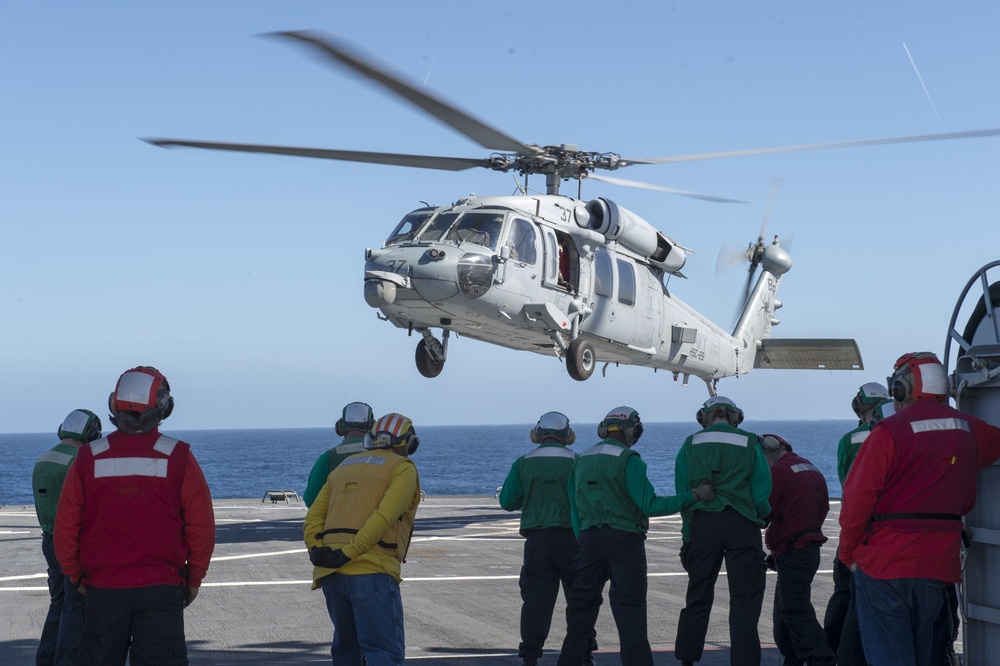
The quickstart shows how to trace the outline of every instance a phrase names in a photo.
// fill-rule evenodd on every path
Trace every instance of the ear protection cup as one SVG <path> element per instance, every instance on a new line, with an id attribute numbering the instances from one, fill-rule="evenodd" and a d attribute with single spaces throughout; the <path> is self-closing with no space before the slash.
<path id="1" fill-rule="evenodd" d="M 696 420 L 698 424 L 702 427 L 707 427 L 705 422 L 703 409 L 699 409 L 696 413 Z"/>
<path id="2" fill-rule="evenodd" d="M 415 430 L 411 429 L 407 447 L 407 455 L 411 455 L 415 453 L 420 443 L 420 439 L 415 435 Z"/>
<path id="3" fill-rule="evenodd" d="M 530 441 L 534 444 L 539 444 L 541 441 L 538 436 L 536 428 L 532 428 L 529 434 Z"/>
<path id="4" fill-rule="evenodd" d="M 894 401 L 902 403 L 908 399 L 912 391 L 912 384 L 904 377 L 900 377 L 892 381 L 890 392 Z"/>
<path id="5" fill-rule="evenodd" d="M 347 429 L 344 423 L 343 419 L 338 419 L 335 424 L 335 432 L 337 435 L 342 437 L 346 435 Z"/>
<path id="6" fill-rule="evenodd" d="M 608 429 L 606 424 L 602 420 L 598 425 L 597 431 L 598 435 L 601 439 L 606 439 L 608 436 Z"/>
<path id="7" fill-rule="evenodd" d="M 643 424 L 639 420 L 632 429 L 632 443 L 637 442 L 641 437 L 644 431 Z"/>
<path id="8" fill-rule="evenodd" d="M 744 413 L 742 409 L 738 408 L 736 415 L 736 421 L 731 425 L 738 426 L 743 422 L 744 418 Z"/>

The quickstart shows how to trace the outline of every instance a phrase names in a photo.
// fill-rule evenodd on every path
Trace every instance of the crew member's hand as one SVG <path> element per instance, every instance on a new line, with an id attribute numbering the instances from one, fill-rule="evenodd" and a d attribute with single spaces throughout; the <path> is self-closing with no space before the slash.
<path id="1" fill-rule="evenodd" d="M 850 571 L 853 573 L 857 571 L 858 567 L 857 563 L 855 562 L 850 565 Z"/>
<path id="2" fill-rule="evenodd" d="M 765 559 L 765 564 L 767 569 L 769 569 L 773 571 L 777 571 L 776 567 L 776 563 L 773 554 L 768 554 Z"/>
<path id="3" fill-rule="evenodd" d="M 310 560 L 314 566 L 322 567 L 332 569 L 339 569 L 349 562 L 351 558 L 347 557 L 341 549 L 334 550 L 327 546 L 315 547 L 309 549 Z"/>
<path id="4" fill-rule="evenodd" d="M 711 481 L 705 480 L 700 483 L 693 491 L 694 496 L 697 501 L 704 501 L 706 502 L 715 500 L 715 486 Z"/>
<path id="5" fill-rule="evenodd" d="M 184 606 L 186 607 L 190 605 L 194 600 L 197 596 L 200 588 L 196 587 L 186 586 L 184 592 Z"/>

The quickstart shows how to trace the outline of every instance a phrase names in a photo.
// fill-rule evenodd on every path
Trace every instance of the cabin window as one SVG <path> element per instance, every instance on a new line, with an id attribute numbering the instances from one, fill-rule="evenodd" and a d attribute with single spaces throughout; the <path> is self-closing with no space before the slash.
<path id="1" fill-rule="evenodd" d="M 510 250 L 510 260 L 530 264 L 535 264 L 537 259 L 536 240 L 536 234 L 534 228 L 527 220 L 514 217 L 507 241 L 507 246 Z"/>
<path id="2" fill-rule="evenodd" d="M 635 305 L 636 293 L 636 280 L 634 268 L 631 263 L 619 258 L 617 262 L 619 276 L 618 301 L 623 304 L 631 306 Z"/>
<path id="3" fill-rule="evenodd" d="M 439 241 L 453 224 L 458 217 L 460 213 L 452 212 L 438 214 L 419 234 L 419 240 L 427 242 L 430 241 Z"/>
<path id="4" fill-rule="evenodd" d="M 611 258 L 605 250 L 598 250 L 595 255 L 595 272 L 594 285 L 595 293 L 599 296 L 610 298 L 612 294 L 613 279 L 612 264 Z"/>
<path id="5" fill-rule="evenodd" d="M 431 208 L 426 208 L 413 211 L 404 216 L 395 229 L 386 240 L 385 245 L 397 245 L 413 239 L 417 234 L 419 230 L 427 221 L 431 216 L 435 209 Z"/>
<path id="6" fill-rule="evenodd" d="M 504 213 L 486 212 L 466 212 L 448 234 L 445 240 L 463 243 L 468 242 L 488 248 L 495 251 L 501 230 L 504 217 Z"/>

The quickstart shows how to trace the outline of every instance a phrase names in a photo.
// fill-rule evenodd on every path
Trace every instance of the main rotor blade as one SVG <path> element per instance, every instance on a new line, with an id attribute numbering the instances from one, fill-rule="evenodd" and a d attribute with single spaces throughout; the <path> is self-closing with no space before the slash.
<path id="1" fill-rule="evenodd" d="M 987 129 L 981 130 L 873 139 L 769 148 L 720 152 L 667 157 L 636 159 L 631 162 L 652 164 L 673 163 L 734 157 L 836 148 L 851 147 L 946 140 L 951 140 L 1000 136 L 1000 129 Z"/>
<path id="2" fill-rule="evenodd" d="M 195 141 L 147 138 L 142 140 L 157 146 L 166 148 L 179 147 L 188 147 L 214 150 L 272 154 L 401 166 L 451 171 L 459 171 L 477 167 L 489 167 L 491 162 L 487 159 L 459 158 L 371 152 L 250 144 Z"/>
<path id="3" fill-rule="evenodd" d="M 748 203 L 744 201 L 729 199 L 695 192 L 624 179 L 587 173 L 586 178 L 611 184 L 644 189 L 656 190 L 678 195 L 707 201 L 723 203 Z"/>
<path id="4" fill-rule="evenodd" d="M 534 149 L 443 101 L 417 89 L 414 85 L 404 82 L 399 76 L 388 73 L 349 48 L 343 43 L 319 31 L 289 31 L 270 33 L 274 37 L 295 39 L 317 49 L 322 55 L 367 77 L 398 96 L 423 110 L 485 148 L 529 154 L 536 152 Z"/>

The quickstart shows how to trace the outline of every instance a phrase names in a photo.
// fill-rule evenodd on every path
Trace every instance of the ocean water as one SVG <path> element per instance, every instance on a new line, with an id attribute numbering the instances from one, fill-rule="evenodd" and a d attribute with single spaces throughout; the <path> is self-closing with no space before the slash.
<path id="1" fill-rule="evenodd" d="M 339 441 L 332 428 L 178 431 L 163 427 L 163 432 L 190 443 L 215 498 L 258 498 L 271 489 L 295 490 L 301 495 L 316 457 Z M 519 425 L 429 426 L 416 428 L 422 443 L 413 457 L 418 469 L 422 487 L 428 495 L 493 495 L 504 480 L 514 459 L 535 447 L 528 438 L 532 424 Z M 780 434 L 825 474 L 831 497 L 839 497 L 841 490 L 836 471 L 836 452 L 838 439 L 857 424 L 849 420 L 827 420 L 819 421 L 746 421 L 741 427 L 756 433 Z M 0 434 L 0 506 L 32 504 L 31 473 L 34 462 L 41 453 L 59 442 L 54 434 Z M 647 464 L 649 477 L 659 494 L 673 494 L 673 471 L 676 455 L 685 438 L 698 429 L 696 423 L 649 423 L 635 449 Z M 598 441 L 595 424 L 573 424 L 578 438 L 572 449 L 580 451 Z"/>

